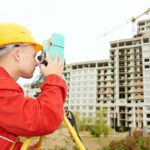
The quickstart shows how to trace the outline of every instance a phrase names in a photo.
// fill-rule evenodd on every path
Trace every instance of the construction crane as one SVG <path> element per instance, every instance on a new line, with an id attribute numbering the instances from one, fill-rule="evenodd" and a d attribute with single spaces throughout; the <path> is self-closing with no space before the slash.
<path id="1" fill-rule="evenodd" d="M 134 34 L 135 30 L 135 24 L 136 20 L 145 15 L 148 15 L 150 11 L 150 9 L 149 7 L 146 11 L 139 15 L 135 17 L 132 17 L 130 21 L 132 22 L 132 34 Z"/>
<path id="2" fill-rule="evenodd" d="M 135 23 L 136 20 L 144 15 L 148 15 L 150 11 L 150 9 L 149 7 L 146 11 L 139 15 L 135 17 L 132 17 L 130 21 L 133 23 Z"/>
<path id="3" fill-rule="evenodd" d="M 132 34 L 134 34 L 135 28 L 135 24 L 136 20 L 145 15 L 148 15 L 150 12 L 150 8 L 148 8 L 148 9 L 139 15 L 135 17 L 133 17 L 129 20 L 115 27 L 104 33 L 97 37 L 97 39 L 101 38 L 108 35 L 109 34 L 115 31 L 116 30 L 117 30 L 127 24 L 131 22 L 132 22 Z"/>

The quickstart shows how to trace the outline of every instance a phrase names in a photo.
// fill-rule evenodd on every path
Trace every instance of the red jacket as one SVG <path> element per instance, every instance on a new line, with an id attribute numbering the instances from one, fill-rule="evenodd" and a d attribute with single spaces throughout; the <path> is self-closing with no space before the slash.
<path id="1" fill-rule="evenodd" d="M 25 97 L 22 89 L 8 73 L 1 67 L 0 68 L 0 150 L 9 150 L 12 144 L 16 141 L 18 136 L 36 136 L 45 135 L 51 133 L 57 129 L 63 119 L 64 115 L 63 105 L 66 97 L 66 85 L 63 79 L 62 79 L 56 75 L 50 75 L 46 77 L 44 82 L 42 83 L 40 88 L 42 92 L 40 96 L 35 99 L 33 98 Z M 19 150 L 21 148 L 19 148 L 21 144 L 18 141 L 15 150 Z"/>

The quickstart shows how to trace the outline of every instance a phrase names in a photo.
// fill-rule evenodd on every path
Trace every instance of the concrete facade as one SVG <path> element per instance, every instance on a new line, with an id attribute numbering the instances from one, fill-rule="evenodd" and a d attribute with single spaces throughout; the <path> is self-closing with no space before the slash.
<path id="1" fill-rule="evenodd" d="M 84 62 L 71 64 L 67 65 L 64 71 L 64 77 L 68 85 L 68 93 L 66 106 L 69 110 L 74 111 L 78 111 L 85 116 L 95 116 L 96 111 L 104 107 L 107 111 L 107 119 L 109 125 L 118 129 L 123 126 L 127 130 L 130 128 L 137 128 L 142 129 L 150 126 L 150 20 L 143 20 L 138 22 L 137 33 L 134 37 L 110 42 L 110 59 L 108 60 Z M 88 106 L 92 105 L 92 107 Z"/>
<path id="2" fill-rule="evenodd" d="M 63 76 L 68 86 L 68 90 L 65 108 L 73 112 L 80 112 L 84 116 L 94 116 L 99 109 L 104 108 L 107 110 L 107 116 L 106 114 L 108 124 L 116 129 L 123 127 L 126 131 L 130 128 L 137 128 L 141 129 L 145 128 L 146 132 L 150 132 L 150 67 L 150 19 L 139 21 L 137 25 L 137 34 L 131 38 L 118 40 L 110 42 L 110 60 L 101 60 L 82 62 L 75 63 L 71 64 L 67 64 L 64 69 Z M 30 87 L 28 84 L 24 87 L 28 86 L 27 91 L 29 91 Z"/>

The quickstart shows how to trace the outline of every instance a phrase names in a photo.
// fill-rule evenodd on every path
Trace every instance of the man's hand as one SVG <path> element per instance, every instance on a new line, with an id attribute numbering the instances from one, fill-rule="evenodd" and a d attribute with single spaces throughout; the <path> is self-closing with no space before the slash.
<path id="1" fill-rule="evenodd" d="M 50 75 L 51 74 L 55 74 L 59 76 L 63 75 L 62 74 L 63 69 L 63 65 L 60 57 L 57 55 L 54 60 L 53 62 L 51 59 L 44 59 L 47 61 L 48 65 L 46 66 L 42 64 L 41 65 L 41 70 L 44 76 Z"/>

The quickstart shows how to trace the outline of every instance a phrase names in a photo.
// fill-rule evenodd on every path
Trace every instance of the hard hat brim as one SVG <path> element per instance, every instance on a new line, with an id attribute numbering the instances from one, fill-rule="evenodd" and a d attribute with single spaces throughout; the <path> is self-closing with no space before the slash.
<path id="1" fill-rule="evenodd" d="M 43 46 L 41 44 L 35 43 L 30 43 L 33 44 L 36 51 L 37 52 L 43 49 Z"/>
<path id="2" fill-rule="evenodd" d="M 36 52 L 38 52 L 43 49 L 43 46 L 41 44 L 37 43 L 26 42 L 27 45 L 28 44 L 34 45 L 33 46 Z M 8 43 L 6 44 L 1 45 L 0 43 L 0 46 L 6 46 L 4 45 L 11 44 L 16 44 L 14 43 Z M 18 42 L 24 44 L 26 44 L 25 43 L 20 42 Z"/>

